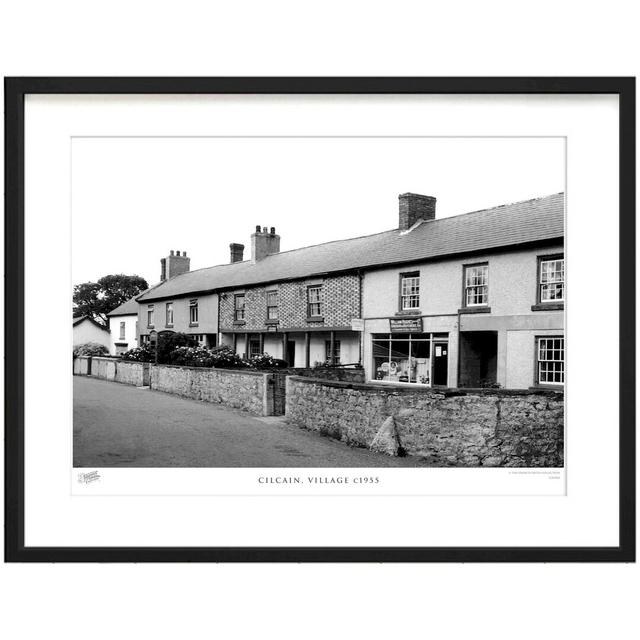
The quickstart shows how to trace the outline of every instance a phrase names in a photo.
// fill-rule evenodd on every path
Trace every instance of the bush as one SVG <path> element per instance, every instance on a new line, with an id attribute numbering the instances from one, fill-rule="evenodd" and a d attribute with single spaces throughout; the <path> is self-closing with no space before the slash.
<path id="1" fill-rule="evenodd" d="M 182 346 L 173 350 L 170 355 L 170 363 L 176 365 L 202 367 L 212 367 L 214 364 L 214 357 L 210 349 L 199 346 L 194 347 Z"/>
<path id="2" fill-rule="evenodd" d="M 80 356 L 95 356 L 108 355 L 109 351 L 108 348 L 101 344 L 92 342 L 84 343 L 73 348 L 73 354 L 74 358 Z"/>
<path id="3" fill-rule="evenodd" d="M 146 343 L 140 347 L 134 348 L 120 355 L 123 360 L 139 362 L 155 362 L 155 348 L 148 343 Z"/>
<path id="4" fill-rule="evenodd" d="M 174 351 L 180 347 L 197 347 L 199 343 L 186 334 L 177 332 L 175 333 L 160 333 L 158 336 L 158 355 L 157 362 L 160 364 L 172 364 L 171 355 Z"/>
<path id="5" fill-rule="evenodd" d="M 253 356 L 249 361 L 250 366 L 256 369 L 263 369 L 284 368 L 288 367 L 288 363 L 284 360 L 275 358 L 267 353 Z"/>
<path id="6" fill-rule="evenodd" d="M 231 347 L 224 345 L 215 348 L 211 350 L 213 361 L 212 366 L 216 368 L 245 368 L 251 365 L 248 362 L 244 360 L 236 353 L 235 353 Z"/>

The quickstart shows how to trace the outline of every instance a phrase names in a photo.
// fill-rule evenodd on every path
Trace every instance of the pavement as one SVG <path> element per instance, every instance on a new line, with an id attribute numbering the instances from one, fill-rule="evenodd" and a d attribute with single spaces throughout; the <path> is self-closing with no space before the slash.
<path id="1" fill-rule="evenodd" d="M 74 376 L 74 439 L 73 450 L 75 467 L 413 467 L 424 466 L 425 462 L 415 458 L 397 458 L 354 447 L 314 432 L 290 425 L 282 417 L 264 418 L 213 404 L 183 398 L 160 392 L 82 376 Z"/>

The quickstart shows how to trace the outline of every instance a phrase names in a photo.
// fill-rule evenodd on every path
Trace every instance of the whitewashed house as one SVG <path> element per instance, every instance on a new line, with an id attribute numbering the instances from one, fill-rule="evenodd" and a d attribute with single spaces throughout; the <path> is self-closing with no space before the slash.
<path id="1" fill-rule="evenodd" d="M 134 297 L 129 300 L 118 307 L 108 314 L 110 337 L 109 349 L 111 355 L 118 355 L 138 346 L 137 333 L 138 309 L 139 305 Z"/>
<path id="2" fill-rule="evenodd" d="M 95 343 L 103 345 L 108 349 L 110 348 L 110 334 L 109 329 L 88 316 L 84 316 L 79 318 L 74 318 L 73 323 L 73 347 L 88 343 Z"/>

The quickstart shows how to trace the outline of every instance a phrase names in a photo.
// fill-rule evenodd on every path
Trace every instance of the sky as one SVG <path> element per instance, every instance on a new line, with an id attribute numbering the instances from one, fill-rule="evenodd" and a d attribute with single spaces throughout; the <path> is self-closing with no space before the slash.
<path id="1" fill-rule="evenodd" d="M 73 284 L 96 280 L 105 275 L 117 273 L 143 276 L 151 286 L 159 281 L 161 259 L 171 250 L 188 251 L 192 270 L 229 262 L 229 243 L 234 242 L 245 244 L 245 259 L 250 255 L 250 235 L 257 225 L 275 227 L 281 238 L 281 251 L 393 229 L 398 227 L 398 195 L 409 191 L 437 197 L 436 219 L 565 191 L 565 155 L 563 138 L 418 138 L 247 137 L 157 138 L 85 137 L 72 140 L 72 208 Z"/>

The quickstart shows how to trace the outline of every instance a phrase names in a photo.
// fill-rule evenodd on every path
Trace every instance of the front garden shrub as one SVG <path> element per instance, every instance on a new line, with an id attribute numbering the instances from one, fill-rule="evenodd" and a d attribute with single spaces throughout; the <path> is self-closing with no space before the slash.
<path id="1" fill-rule="evenodd" d="M 74 358 L 80 356 L 97 356 L 108 355 L 109 351 L 107 347 L 101 344 L 93 342 L 89 342 L 76 346 L 73 350 L 73 354 Z"/>
<path id="2" fill-rule="evenodd" d="M 275 369 L 288 367 L 288 363 L 284 360 L 276 358 L 266 353 L 254 356 L 249 360 L 249 364 L 256 369 Z"/>
<path id="3" fill-rule="evenodd" d="M 172 364 L 171 357 L 172 352 L 181 347 L 197 347 L 199 343 L 190 336 L 184 333 L 176 332 L 171 333 L 160 333 L 158 336 L 158 355 L 157 362 L 160 364 Z"/>
<path id="4" fill-rule="evenodd" d="M 155 348 L 148 343 L 144 343 L 141 347 L 134 348 L 120 355 L 123 360 L 138 362 L 155 362 Z"/>

